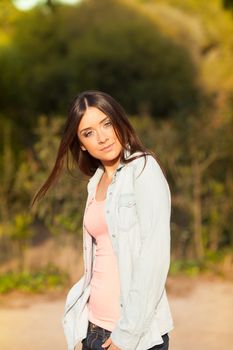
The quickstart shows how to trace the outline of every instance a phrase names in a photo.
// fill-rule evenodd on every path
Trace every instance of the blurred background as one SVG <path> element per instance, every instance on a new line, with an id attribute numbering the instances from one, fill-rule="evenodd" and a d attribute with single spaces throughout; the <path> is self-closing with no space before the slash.
<path id="1" fill-rule="evenodd" d="M 232 227 L 233 203 L 233 1 L 229 0 L 62 0 L 0 0 L 0 327 L 0 348 L 4 350 L 54 349 L 61 350 L 66 348 L 60 321 L 67 291 L 82 273 L 82 218 L 86 197 L 87 178 L 74 168 L 71 175 L 65 168 L 61 177 L 43 200 L 31 210 L 30 201 L 48 175 L 54 162 L 69 105 L 76 94 L 87 89 L 103 90 L 116 98 L 124 107 L 134 127 L 145 145 L 156 153 L 165 171 L 172 193 L 171 252 L 171 264 L 167 285 L 175 326 L 170 335 L 170 350 L 200 349 L 211 350 L 233 347 L 233 231 Z"/>

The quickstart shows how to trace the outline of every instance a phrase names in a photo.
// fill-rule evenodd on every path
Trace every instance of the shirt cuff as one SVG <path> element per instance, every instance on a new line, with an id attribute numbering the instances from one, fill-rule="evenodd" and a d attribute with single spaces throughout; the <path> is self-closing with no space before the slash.
<path id="1" fill-rule="evenodd" d="M 118 327 L 114 329 L 111 334 L 110 337 L 111 338 L 113 343 L 122 350 L 132 350 L 136 349 L 138 343 L 141 337 L 141 335 L 137 335 L 133 334 L 133 335 L 126 331 L 122 330 Z"/>

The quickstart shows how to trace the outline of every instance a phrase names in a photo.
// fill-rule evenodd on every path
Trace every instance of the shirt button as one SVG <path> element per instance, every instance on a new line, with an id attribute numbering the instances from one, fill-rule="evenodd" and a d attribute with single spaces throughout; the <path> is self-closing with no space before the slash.
<path id="1" fill-rule="evenodd" d="M 107 213 L 109 213 L 109 210 L 107 210 Z"/>
<path id="2" fill-rule="evenodd" d="M 113 233 L 112 236 L 113 237 L 115 238 L 115 235 Z"/>
<path id="3" fill-rule="evenodd" d="M 112 192 L 110 192 L 109 195 L 112 195 Z"/>

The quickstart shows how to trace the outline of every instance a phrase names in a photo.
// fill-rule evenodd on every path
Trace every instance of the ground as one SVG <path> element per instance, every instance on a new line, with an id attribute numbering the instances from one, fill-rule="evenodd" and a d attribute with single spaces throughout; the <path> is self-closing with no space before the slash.
<path id="1" fill-rule="evenodd" d="M 184 277 L 173 277 L 168 279 L 167 286 L 168 296 L 174 321 L 174 330 L 170 332 L 170 346 L 169 350 L 206 350 L 233 349 L 233 281 L 204 276 L 192 278 Z M 17 293 L 11 294 L 0 298 L 0 349 L 5 350 L 66 350 L 66 344 L 63 333 L 61 321 L 64 305 L 65 293 L 31 296 L 21 295 Z"/>

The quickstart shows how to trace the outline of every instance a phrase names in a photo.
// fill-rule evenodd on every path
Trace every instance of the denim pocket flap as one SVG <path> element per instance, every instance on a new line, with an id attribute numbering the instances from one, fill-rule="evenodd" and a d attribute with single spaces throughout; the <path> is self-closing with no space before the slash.
<path id="1" fill-rule="evenodd" d="M 119 198 L 119 207 L 131 207 L 135 205 L 136 203 L 135 198 L 133 193 L 124 193 L 126 194 L 122 194 Z"/>

